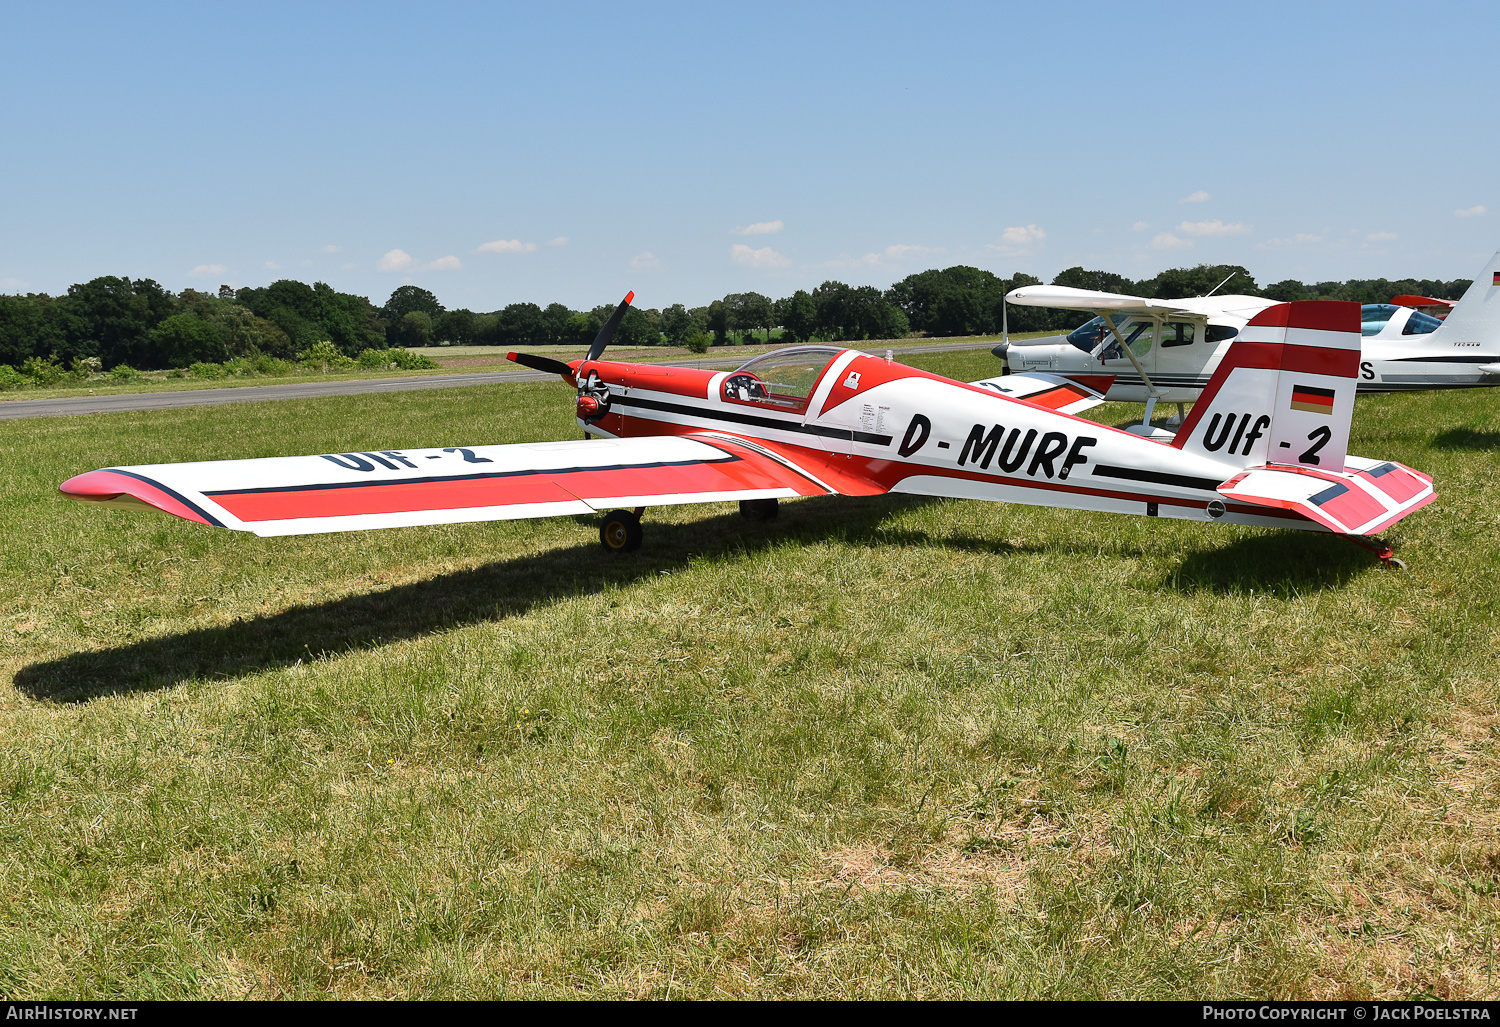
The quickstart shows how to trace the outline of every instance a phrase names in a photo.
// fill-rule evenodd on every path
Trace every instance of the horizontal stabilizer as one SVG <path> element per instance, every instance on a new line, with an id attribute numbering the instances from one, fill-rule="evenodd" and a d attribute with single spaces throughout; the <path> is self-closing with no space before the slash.
<path id="1" fill-rule="evenodd" d="M 1293 511 L 1338 534 L 1372 535 L 1392 525 L 1435 499 L 1431 478 L 1395 462 L 1378 462 L 1348 457 L 1343 471 L 1327 471 L 1301 467 L 1261 466 L 1244 471 L 1216 488 L 1225 500 Z"/>
<path id="2" fill-rule="evenodd" d="M 1101 404 L 1115 376 L 1111 374 L 1068 377 L 1042 372 L 1021 372 L 968 383 L 974 386 L 990 390 L 1013 399 L 1017 399 L 1063 413 L 1076 414 Z"/>

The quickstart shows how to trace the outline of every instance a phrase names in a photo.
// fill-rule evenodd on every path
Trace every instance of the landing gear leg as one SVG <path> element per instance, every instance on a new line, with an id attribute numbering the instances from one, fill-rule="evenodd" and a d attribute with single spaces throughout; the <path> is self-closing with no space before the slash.
<path id="1" fill-rule="evenodd" d="M 742 517 L 755 521 L 767 521 L 775 519 L 779 514 L 779 500 L 775 498 L 747 500 L 740 501 L 740 513 Z"/>
<path id="2" fill-rule="evenodd" d="M 635 551 L 642 545 L 643 533 L 639 516 L 643 507 L 634 512 L 622 510 L 612 511 L 606 514 L 600 528 L 600 540 L 605 550 L 612 553 L 619 553 Z"/>
<path id="3" fill-rule="evenodd" d="M 1367 538 L 1356 536 L 1344 536 L 1355 544 L 1375 555 L 1386 569 L 1403 570 L 1407 567 L 1404 562 L 1395 557 L 1393 548 L 1383 540 L 1376 538 Z"/>

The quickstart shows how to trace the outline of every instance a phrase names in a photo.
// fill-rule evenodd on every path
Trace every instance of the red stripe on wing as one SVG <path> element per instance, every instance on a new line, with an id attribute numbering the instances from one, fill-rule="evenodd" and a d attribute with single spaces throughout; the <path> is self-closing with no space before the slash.
<path id="1" fill-rule="evenodd" d="M 724 460 L 595 468 L 573 468 L 457 479 L 253 490 L 211 494 L 215 501 L 242 521 L 251 522 L 570 502 L 637 496 L 676 496 L 789 488 L 801 494 L 820 494 L 824 491 L 783 466 L 747 451 Z"/>

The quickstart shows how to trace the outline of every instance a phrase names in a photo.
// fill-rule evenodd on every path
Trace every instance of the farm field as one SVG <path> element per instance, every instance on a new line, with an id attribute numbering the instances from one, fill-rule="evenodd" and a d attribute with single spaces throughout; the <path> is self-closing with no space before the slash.
<path id="1" fill-rule="evenodd" d="M 908 497 L 785 501 L 778 521 L 749 523 L 730 504 L 651 509 L 641 552 L 613 559 L 599 548 L 595 517 L 268 539 L 61 500 L 55 487 L 75 472 L 116 464 L 573 438 L 571 390 L 557 382 L 509 385 L 0 423 L 0 452 L 13 484 L 0 499 L 0 650 L 11 686 L 0 693 L 0 986 L 9 997 L 620 997 L 1495 998 L 1500 906 L 1500 731 L 1495 667 L 1500 586 L 1500 396 L 1489 390 L 1360 398 L 1349 451 L 1400 460 L 1435 476 L 1439 500 L 1389 533 L 1409 569 L 1392 573 L 1349 542 L 1312 534 Z M 905 361 L 965 381 L 998 372 L 996 359 L 980 350 L 910 356 Z M 1106 404 L 1090 416 L 1122 424 L 1140 408 Z"/>

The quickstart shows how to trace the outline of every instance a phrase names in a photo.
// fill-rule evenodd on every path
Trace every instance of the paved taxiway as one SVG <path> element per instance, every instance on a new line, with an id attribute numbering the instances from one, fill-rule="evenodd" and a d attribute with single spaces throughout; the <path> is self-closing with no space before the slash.
<path id="1" fill-rule="evenodd" d="M 383 379 L 305 382 L 167 392 L 65 397 L 54 399 L 0 401 L 0 420 L 113 412 L 129 412 L 253 402 L 527 382 L 557 380 L 557 375 L 525 369 L 502 372 L 480 372 Z M 954 351 L 992 347 L 994 340 L 979 342 L 870 348 L 877 356 L 888 348 L 895 354 Z M 682 366 L 719 369 L 737 367 L 748 358 L 741 356 L 680 360 Z"/>

